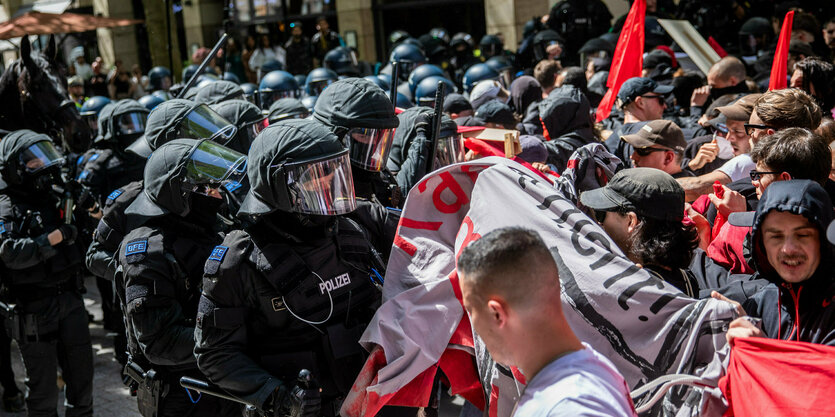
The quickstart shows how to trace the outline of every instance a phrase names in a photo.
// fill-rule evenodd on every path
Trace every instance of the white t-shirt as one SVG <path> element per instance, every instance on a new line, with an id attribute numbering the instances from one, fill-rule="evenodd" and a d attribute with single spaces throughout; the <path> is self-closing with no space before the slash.
<path id="1" fill-rule="evenodd" d="M 594 350 L 588 344 L 583 343 L 585 349 L 565 355 L 550 363 L 530 380 L 514 412 L 513 417 L 601 416 L 616 416 L 620 417 L 637 416 L 625 380 L 610 361 Z"/>
<path id="2" fill-rule="evenodd" d="M 729 176 L 732 182 L 737 181 L 744 178 L 748 178 L 750 174 L 750 171 L 755 169 L 756 165 L 748 154 L 742 154 L 734 157 L 717 169 Z"/>

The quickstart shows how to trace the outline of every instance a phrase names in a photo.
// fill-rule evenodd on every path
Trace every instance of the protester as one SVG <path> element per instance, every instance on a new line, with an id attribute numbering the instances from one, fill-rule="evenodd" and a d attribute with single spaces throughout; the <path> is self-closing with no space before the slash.
<path id="1" fill-rule="evenodd" d="M 684 202 L 683 188 L 668 174 L 654 168 L 633 168 L 619 171 L 605 187 L 585 192 L 580 195 L 580 202 L 585 206 L 594 210 L 598 222 L 629 259 L 651 271 L 654 275 L 674 286 L 691 297 L 697 297 L 699 292 L 698 284 L 686 270 L 692 258 L 693 251 L 698 245 L 698 236 L 695 226 L 683 224 Z"/>
<path id="2" fill-rule="evenodd" d="M 559 273 L 550 251 L 535 231 L 518 228 L 505 228 L 492 231 L 463 249 L 457 263 L 464 306 L 469 315 L 474 331 L 483 342 L 494 360 L 503 365 L 517 367 L 524 375 L 527 383 L 514 412 L 514 417 L 599 415 L 616 416 L 636 416 L 625 381 L 611 362 L 588 345 L 577 338 L 562 313 Z"/>
<path id="3" fill-rule="evenodd" d="M 533 76 L 539 84 L 542 90 L 542 98 L 547 97 L 550 92 L 556 87 L 556 80 L 561 67 L 556 61 L 550 60 L 543 60 L 538 63 L 534 69 Z"/>
<path id="4" fill-rule="evenodd" d="M 474 117 L 484 122 L 484 126 L 488 128 L 515 129 L 517 122 L 517 120 L 509 106 L 497 100 L 492 100 L 480 106 L 475 113 Z"/>
<path id="5" fill-rule="evenodd" d="M 633 146 L 633 152 L 630 157 L 635 167 L 643 167 L 660 169 L 676 178 L 693 176 L 692 172 L 682 169 L 681 164 L 682 156 L 685 150 L 686 144 L 683 133 L 679 127 L 669 120 L 653 120 L 644 125 L 637 133 L 623 136 L 622 140 Z"/>
<path id="6" fill-rule="evenodd" d="M 303 30 L 301 22 L 295 21 L 290 23 L 291 32 L 291 36 L 284 45 L 287 55 L 287 71 L 293 74 L 307 74 L 313 67 L 310 40 L 303 35 Z"/>
<path id="7" fill-rule="evenodd" d="M 538 105 L 538 112 L 540 116 L 546 146 L 549 152 L 548 163 L 556 167 L 557 172 L 562 172 L 568 165 L 569 156 L 578 148 L 597 141 L 590 116 L 590 105 L 587 99 L 580 90 L 573 86 L 565 86 L 554 90 L 543 100 Z"/>
<path id="8" fill-rule="evenodd" d="M 623 125 L 613 130 L 605 143 L 610 152 L 619 157 L 624 163 L 629 164 L 631 152 L 631 146 L 619 139 L 623 136 L 637 132 L 643 126 L 646 121 L 661 119 L 666 105 L 665 96 L 673 91 L 673 87 L 659 84 L 648 78 L 633 77 L 625 81 L 617 94 L 617 105 L 623 112 L 624 116 Z"/>
<path id="9" fill-rule="evenodd" d="M 329 24 L 326 17 L 322 16 L 316 19 L 316 27 L 317 31 L 310 40 L 312 50 L 313 64 L 314 67 L 320 67 L 324 66 L 324 56 L 331 50 L 344 44 L 344 42 L 338 34 L 330 29 Z"/>
<path id="10" fill-rule="evenodd" d="M 832 274 L 833 246 L 826 241 L 826 230 L 833 218 L 833 207 L 830 198 L 818 183 L 808 180 L 791 180 L 775 183 L 766 189 L 755 212 L 735 213 L 728 220 L 735 226 L 752 226 L 752 252 L 758 275 L 772 282 L 743 303 L 742 308 L 749 316 L 761 319 L 761 326 L 746 317 L 739 318 L 731 323 L 727 336 L 729 343 L 740 337 L 768 337 L 776 339 L 835 345 L 835 303 L 831 302 L 835 296 Z"/>

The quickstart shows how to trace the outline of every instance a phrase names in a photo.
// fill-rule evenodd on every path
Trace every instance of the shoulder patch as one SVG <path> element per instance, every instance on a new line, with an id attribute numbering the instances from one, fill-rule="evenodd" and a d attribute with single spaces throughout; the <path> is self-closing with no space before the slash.
<path id="1" fill-rule="evenodd" d="M 204 273 L 210 275 L 218 274 L 216 273 L 220 270 L 220 266 L 229 248 L 228 246 L 218 245 L 213 249 L 206 262 L 204 266 Z"/>
<path id="2" fill-rule="evenodd" d="M 107 196 L 106 201 L 108 203 L 112 202 L 118 198 L 123 192 L 121 189 L 117 189 L 113 191 Z"/>
<path id="3" fill-rule="evenodd" d="M 97 153 L 96 153 L 92 155 L 88 161 L 89 162 L 95 161 L 95 160 L 99 158 L 100 155 Z"/>
<path id="4" fill-rule="evenodd" d="M 77 177 L 76 180 L 82 180 L 89 176 L 90 172 L 91 171 L 85 170 L 81 172 L 80 172 Z"/>
<path id="5" fill-rule="evenodd" d="M 81 155 L 81 157 L 80 155 L 76 161 L 76 165 L 80 167 L 84 160 L 84 155 Z"/>
<path id="6" fill-rule="evenodd" d="M 3 220 L 0 220 L 0 235 L 4 234 L 6 232 L 5 223 Z"/>
<path id="7" fill-rule="evenodd" d="M 235 181 L 230 181 L 228 182 L 227 182 L 223 185 L 226 190 L 231 193 L 238 189 L 242 186 L 239 182 Z"/>
<path id="8" fill-rule="evenodd" d="M 148 248 L 148 238 L 141 238 L 130 241 L 125 244 L 125 250 L 124 254 L 125 258 L 128 263 L 134 263 L 143 260 L 147 254 Z"/>

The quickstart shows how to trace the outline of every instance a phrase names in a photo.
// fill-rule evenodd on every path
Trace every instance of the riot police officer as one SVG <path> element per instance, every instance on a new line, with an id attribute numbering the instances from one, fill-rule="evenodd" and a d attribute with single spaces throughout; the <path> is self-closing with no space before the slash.
<path id="1" fill-rule="evenodd" d="M 239 214 L 251 216 L 256 223 L 244 230 L 232 231 L 206 260 L 203 292 L 197 317 L 195 352 L 200 370 L 214 383 L 230 394 L 258 407 L 265 415 L 286 415 L 289 409 L 303 416 L 335 416 L 364 362 L 365 354 L 358 344 L 359 338 L 379 303 L 384 264 L 364 227 L 342 215 L 353 211 L 355 207 L 349 151 L 343 147 L 338 137 L 320 124 L 309 120 L 292 119 L 268 127 L 252 144 L 248 169 L 251 187 Z M 304 387 L 295 384 L 300 369 L 311 370 L 317 385 Z"/>
<path id="2" fill-rule="evenodd" d="M 98 116 L 101 110 L 112 101 L 108 98 L 103 96 L 94 96 L 85 101 L 80 110 L 80 114 L 83 120 L 85 120 L 90 128 L 92 136 L 95 137 L 98 133 Z"/>
<path id="3" fill-rule="evenodd" d="M 323 90 L 331 84 L 339 79 L 338 74 L 332 70 L 327 68 L 317 68 L 308 73 L 305 82 L 305 91 L 308 96 L 319 96 Z"/>
<path id="4" fill-rule="evenodd" d="M 150 87 L 152 92 L 159 91 L 168 91 L 172 84 L 172 76 L 171 71 L 166 68 L 161 66 L 158 66 L 151 69 L 148 74 L 149 82 Z"/>
<path id="5" fill-rule="evenodd" d="M 140 411 L 144 416 L 235 415 L 235 407 L 229 402 L 206 396 L 193 400 L 190 393 L 178 385 L 181 376 L 202 377 L 197 369 L 194 354 L 194 320 L 201 288 L 203 263 L 212 250 L 223 238 L 217 219 L 217 213 L 223 203 L 221 192 L 224 182 L 237 181 L 245 174 L 246 156 L 209 140 L 176 139 L 156 149 L 146 164 L 143 190 L 125 211 L 139 225 L 125 236 L 117 252 L 118 262 L 116 281 L 125 316 L 130 356 L 126 371 L 137 383 L 137 399 Z"/>
<path id="6" fill-rule="evenodd" d="M 314 120 L 324 124 L 342 140 L 350 150 L 350 160 L 353 166 L 353 180 L 357 195 L 365 199 L 378 202 L 387 207 L 400 207 L 403 202 L 403 194 L 396 182 L 386 169 L 386 163 L 393 139 L 395 129 L 399 123 L 391 103 L 384 91 L 368 80 L 361 78 L 352 78 L 338 81 L 325 90 L 317 101 L 313 115 Z"/>
<path id="7" fill-rule="evenodd" d="M 239 85 L 233 82 L 224 80 L 218 80 L 199 87 L 196 92 L 193 101 L 200 103 L 210 104 L 208 105 L 219 103 L 228 100 L 245 100 L 245 94 Z"/>
<path id="8" fill-rule="evenodd" d="M 300 100 L 292 98 L 284 98 L 273 103 L 270 107 L 268 113 L 268 119 L 270 125 L 286 119 L 297 118 L 307 118 L 310 114 L 310 112 L 304 104 Z"/>
<path id="9" fill-rule="evenodd" d="M 272 103 L 279 99 L 288 97 L 295 98 L 301 97 L 301 89 L 293 75 L 285 71 L 273 71 L 266 74 L 262 79 L 259 86 L 260 105 L 261 109 L 265 110 L 269 108 Z"/>
<path id="10" fill-rule="evenodd" d="M 247 153 L 252 142 L 259 133 L 268 125 L 267 117 L 256 105 L 244 100 L 228 100 L 209 106 L 219 115 L 230 122 L 237 128 L 237 132 L 231 140 L 226 143 L 226 146 L 241 153 Z"/>
<path id="11" fill-rule="evenodd" d="M 92 351 L 87 316 L 80 291 L 82 287 L 83 250 L 76 241 L 77 229 L 66 222 L 58 208 L 60 198 L 53 190 L 53 185 L 60 185 L 60 168 L 63 158 L 48 136 L 27 130 L 20 130 L 7 135 L 0 143 L 0 171 L 3 180 L 0 184 L 0 259 L 2 263 L 3 285 L 11 301 L 17 304 L 19 321 L 10 326 L 10 331 L 19 344 L 27 374 L 27 407 L 29 416 L 55 416 L 58 393 L 55 380 L 58 365 L 62 366 L 66 389 L 66 416 L 92 416 L 92 384 L 93 376 Z"/>

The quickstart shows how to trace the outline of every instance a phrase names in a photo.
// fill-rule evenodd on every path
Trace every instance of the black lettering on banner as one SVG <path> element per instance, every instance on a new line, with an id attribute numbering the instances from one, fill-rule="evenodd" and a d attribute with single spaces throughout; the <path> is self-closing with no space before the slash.
<path id="1" fill-rule="evenodd" d="M 522 171 L 513 167 L 507 167 L 511 170 L 520 175 L 520 177 L 516 180 L 522 189 L 526 189 L 526 182 L 530 182 L 532 186 L 536 186 L 539 182 L 537 179 Z"/>

